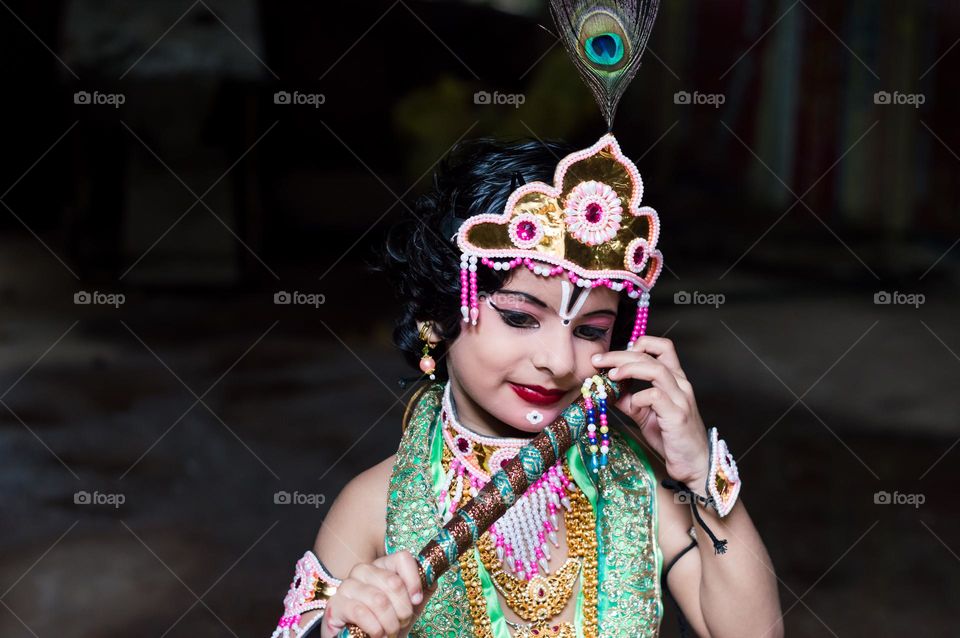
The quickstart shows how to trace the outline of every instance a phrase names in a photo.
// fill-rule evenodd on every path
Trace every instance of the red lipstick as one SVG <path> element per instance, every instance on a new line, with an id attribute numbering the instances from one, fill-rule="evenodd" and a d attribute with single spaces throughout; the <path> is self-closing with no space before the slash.
<path id="1" fill-rule="evenodd" d="M 557 389 L 549 390 L 540 386 L 532 385 L 523 385 L 511 383 L 509 385 L 518 396 L 525 401 L 537 405 L 545 406 L 552 405 L 556 403 L 565 396 L 566 391 Z"/>

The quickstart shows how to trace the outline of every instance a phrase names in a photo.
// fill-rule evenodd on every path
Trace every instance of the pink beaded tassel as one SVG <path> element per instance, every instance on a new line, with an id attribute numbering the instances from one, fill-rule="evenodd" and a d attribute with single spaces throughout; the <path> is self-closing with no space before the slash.
<path id="1" fill-rule="evenodd" d="M 628 343 L 628 349 L 632 349 L 638 338 L 646 334 L 647 323 L 649 311 L 649 292 L 643 292 L 640 296 L 640 300 L 638 303 L 635 322 L 630 339 Z"/>
<path id="2" fill-rule="evenodd" d="M 473 255 L 462 254 L 460 265 L 461 303 L 460 309 L 463 321 L 472 323 L 472 325 L 476 325 L 479 313 L 478 304 L 477 275 L 477 257 Z"/>

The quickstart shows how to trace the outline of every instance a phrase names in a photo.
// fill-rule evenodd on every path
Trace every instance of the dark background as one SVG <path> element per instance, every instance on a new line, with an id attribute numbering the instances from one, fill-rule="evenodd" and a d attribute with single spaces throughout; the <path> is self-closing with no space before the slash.
<path id="1" fill-rule="evenodd" d="M 597 108 L 558 44 L 543 2 L 256 2 L 252 0 L 13 2 L 0 2 L 4 118 L 0 159 L 0 471 L 0 634 L 6 637 L 183 636 L 269 636 L 280 613 L 295 561 L 311 546 L 328 505 L 348 478 L 394 451 L 406 397 L 396 379 L 411 374 L 388 339 L 395 305 L 387 283 L 363 270 L 386 230 L 430 183 L 432 167 L 457 140 L 484 135 L 564 139 L 585 148 L 604 131 Z M 746 502 L 776 565 L 788 636 L 955 636 L 960 590 L 960 519 L 957 515 L 960 354 L 957 284 L 960 279 L 960 132 L 957 125 L 960 13 L 958 1 L 666 1 L 644 63 L 620 110 L 614 131 L 646 179 L 645 203 L 659 210 L 666 269 L 653 293 L 649 333 L 673 338 L 707 424 L 717 425 L 740 464 Z M 476 104 L 476 91 L 523 95 L 523 106 Z M 324 295 L 321 306 L 274 303 L 280 291 Z M 282 92 L 324 95 L 321 105 L 276 103 Z M 319 506 L 275 503 L 281 491 L 313 495 Z M 670 612 L 662 635 L 677 634 Z"/>

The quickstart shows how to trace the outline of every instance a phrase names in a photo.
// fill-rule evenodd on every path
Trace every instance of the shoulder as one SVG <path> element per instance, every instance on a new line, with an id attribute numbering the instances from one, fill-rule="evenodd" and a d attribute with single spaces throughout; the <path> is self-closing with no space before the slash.
<path id="1" fill-rule="evenodd" d="M 343 578 L 355 564 L 373 561 L 383 553 L 386 511 L 390 478 L 395 459 L 395 454 L 354 477 L 343 489 L 334 501 L 317 534 L 314 552 L 335 577 Z"/>

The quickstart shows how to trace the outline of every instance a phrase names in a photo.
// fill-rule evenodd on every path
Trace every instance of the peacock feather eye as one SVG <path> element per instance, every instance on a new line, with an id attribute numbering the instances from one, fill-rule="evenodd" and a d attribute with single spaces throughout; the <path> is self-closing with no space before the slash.
<path id="1" fill-rule="evenodd" d="M 578 71 L 595 97 L 610 130 L 619 101 L 639 68 L 661 0 L 549 0 L 551 13 L 562 41 Z"/>
<path id="2" fill-rule="evenodd" d="M 617 33 L 604 33 L 588 38 L 585 43 L 585 53 L 590 60 L 598 65 L 605 66 L 613 66 L 618 64 L 623 60 L 625 53 L 625 49 L 622 38 Z"/>
<path id="3" fill-rule="evenodd" d="M 631 51 L 631 45 L 621 20 L 608 9 L 603 8 L 594 11 L 583 18 L 579 31 L 580 54 L 586 64 L 593 68 L 596 72 L 605 74 L 614 73 L 626 67 Z"/>

